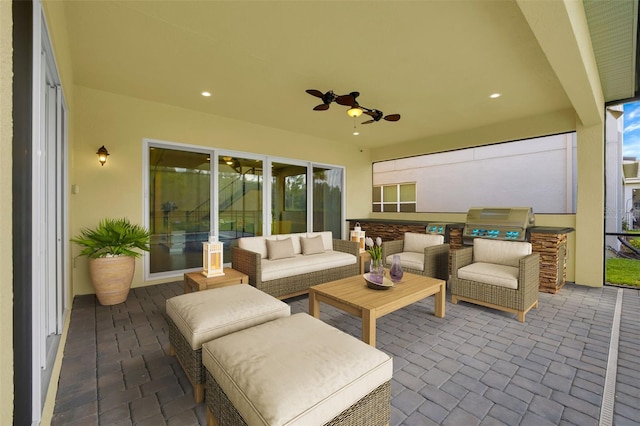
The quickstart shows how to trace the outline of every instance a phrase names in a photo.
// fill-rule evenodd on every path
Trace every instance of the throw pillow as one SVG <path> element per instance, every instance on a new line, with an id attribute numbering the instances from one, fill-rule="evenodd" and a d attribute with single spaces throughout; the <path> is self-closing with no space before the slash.
<path id="1" fill-rule="evenodd" d="M 309 238 L 301 237 L 300 239 L 302 250 L 303 255 L 309 255 L 322 253 L 325 251 L 322 236 L 318 235 L 319 236 Z"/>
<path id="2" fill-rule="evenodd" d="M 266 240 L 268 257 L 271 260 L 281 259 L 286 258 L 290 258 L 295 256 L 294 252 L 293 245 L 291 238 L 288 238 L 283 240 Z"/>

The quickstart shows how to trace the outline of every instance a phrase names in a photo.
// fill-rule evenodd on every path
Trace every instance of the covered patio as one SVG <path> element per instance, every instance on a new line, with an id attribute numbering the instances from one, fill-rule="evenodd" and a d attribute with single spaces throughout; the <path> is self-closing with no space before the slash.
<path id="1" fill-rule="evenodd" d="M 558 294 L 539 293 L 539 309 L 529 312 L 526 323 L 519 323 L 513 315 L 464 303 L 452 305 L 448 294 L 445 319 L 433 316 L 433 298 L 426 299 L 379 319 L 377 347 L 394 357 L 391 425 L 473 425 L 490 424 L 521 425 L 636 425 L 640 414 L 640 333 L 637 327 L 640 309 L 640 294 L 636 289 L 610 287 L 592 288 L 568 283 Z M 165 316 L 165 300 L 183 292 L 180 281 L 133 289 L 125 303 L 109 307 L 99 305 L 93 295 L 77 296 L 74 301 L 53 413 L 49 413 L 52 425 L 164 425 L 206 425 L 205 404 L 194 404 L 191 386 L 176 359 L 168 355 L 168 331 Z M 321 311 L 321 320 L 359 338 L 361 334 L 359 319 L 324 304 Z M 287 300 L 293 313 L 309 311 L 307 295 Z"/>

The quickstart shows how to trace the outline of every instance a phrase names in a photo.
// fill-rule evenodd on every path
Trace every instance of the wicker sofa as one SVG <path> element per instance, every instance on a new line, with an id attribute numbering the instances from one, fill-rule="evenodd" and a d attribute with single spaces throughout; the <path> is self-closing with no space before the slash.
<path id="1" fill-rule="evenodd" d="M 531 309 L 538 307 L 539 275 L 539 253 L 532 253 L 531 243 L 525 242 L 489 240 L 480 238 L 475 238 L 473 246 L 452 251 L 450 288 L 452 299 L 452 303 L 456 304 L 458 300 L 465 301 L 512 313 L 517 313 L 519 322 L 524 322 L 526 313 Z"/>
<path id="2" fill-rule="evenodd" d="M 271 236 L 245 237 L 238 239 L 238 246 L 231 249 L 233 268 L 248 275 L 250 284 L 275 297 L 283 299 L 306 293 L 310 286 L 340 279 L 359 274 L 359 246 L 357 242 L 334 239 L 330 230 L 325 232 L 284 234 Z"/>

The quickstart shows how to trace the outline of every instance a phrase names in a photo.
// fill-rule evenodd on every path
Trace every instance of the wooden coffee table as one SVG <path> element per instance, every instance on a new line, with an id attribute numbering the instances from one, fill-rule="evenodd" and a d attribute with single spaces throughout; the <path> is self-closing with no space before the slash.
<path id="1" fill-rule="evenodd" d="M 184 294 L 197 291 L 239 284 L 248 284 L 249 282 L 247 275 L 231 268 L 224 268 L 223 271 L 225 275 L 212 277 L 208 278 L 200 272 L 184 273 Z"/>
<path id="2" fill-rule="evenodd" d="M 403 280 L 390 289 L 386 290 L 374 290 L 369 288 L 361 275 L 309 287 L 309 314 L 319 319 L 320 311 L 320 302 L 326 303 L 362 319 L 362 340 L 372 346 L 376 347 L 376 319 L 430 296 L 435 294 L 435 316 L 441 318 L 445 316 L 445 306 L 446 282 L 442 280 L 404 272 Z"/>

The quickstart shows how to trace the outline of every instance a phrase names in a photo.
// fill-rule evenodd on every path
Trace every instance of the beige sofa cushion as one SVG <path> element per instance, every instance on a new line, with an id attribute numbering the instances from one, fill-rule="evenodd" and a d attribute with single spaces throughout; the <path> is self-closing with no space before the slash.
<path id="1" fill-rule="evenodd" d="M 294 251 L 294 254 L 299 254 L 301 253 L 301 249 L 300 238 L 302 237 L 306 237 L 307 233 L 293 233 L 289 234 L 280 234 L 275 236 L 279 240 L 283 240 L 290 239 L 292 243 Z"/>
<path id="2" fill-rule="evenodd" d="M 228 335 L 204 344 L 202 354 L 203 364 L 219 385 L 248 425 L 317 425 L 324 424 L 382 384 L 391 379 L 393 370 L 391 356 L 303 312 Z"/>
<path id="3" fill-rule="evenodd" d="M 300 240 L 301 237 L 310 238 L 321 236 L 325 250 L 333 250 L 333 235 L 331 231 L 322 231 L 324 232 L 304 233 L 300 233 L 284 234 L 268 236 L 244 237 L 238 239 L 238 247 L 247 250 L 259 253 L 262 259 L 268 259 L 268 253 L 266 240 L 283 240 L 290 239 L 293 246 L 293 250 L 294 254 L 301 254 L 302 252 Z"/>
<path id="4" fill-rule="evenodd" d="M 518 289 L 518 280 L 519 268 L 515 267 L 491 263 L 475 262 L 458 270 L 458 277 L 462 279 L 494 285 L 514 289 Z"/>
<path id="5" fill-rule="evenodd" d="M 325 250 L 333 250 L 333 235 L 331 231 L 324 231 L 322 232 L 315 232 L 309 233 L 305 236 L 308 238 L 312 238 L 321 235 Z"/>
<path id="6" fill-rule="evenodd" d="M 494 263 L 519 268 L 519 260 L 524 257 L 532 253 L 532 248 L 531 243 L 527 242 L 509 241 L 493 240 L 481 238 L 475 238 L 473 248 L 473 262 Z"/>
<path id="7" fill-rule="evenodd" d="M 267 236 L 269 237 L 261 236 L 255 237 L 244 237 L 238 239 L 238 247 L 247 250 L 259 253 L 262 259 L 266 259 L 268 254 L 266 245 L 265 240 L 277 240 L 277 236 Z"/>
<path id="8" fill-rule="evenodd" d="M 311 238 L 307 238 L 301 237 L 300 240 L 303 255 L 309 255 L 322 253 L 325 251 L 323 242 L 321 234 Z"/>
<path id="9" fill-rule="evenodd" d="M 278 318 L 290 315 L 290 307 L 285 303 L 249 285 L 243 284 L 207 290 L 176 296 L 166 301 L 166 312 L 181 333 L 190 344 L 193 350 L 200 349 L 203 343 L 221 336 Z"/>
<path id="10" fill-rule="evenodd" d="M 338 251 L 329 250 L 312 256 L 297 255 L 291 258 L 272 260 L 265 259 L 261 261 L 262 274 L 261 278 L 263 282 L 288 277 L 350 265 L 357 263 L 358 259 L 354 255 Z"/>
<path id="11" fill-rule="evenodd" d="M 404 235 L 403 252 L 407 252 L 424 253 L 424 248 L 437 245 L 444 244 L 444 236 L 442 235 L 423 234 L 417 233 L 405 233 Z"/>
<path id="12" fill-rule="evenodd" d="M 294 257 L 294 248 L 292 243 L 291 238 L 280 240 L 265 240 L 267 247 L 268 260 L 272 260 L 281 259 Z"/>

